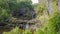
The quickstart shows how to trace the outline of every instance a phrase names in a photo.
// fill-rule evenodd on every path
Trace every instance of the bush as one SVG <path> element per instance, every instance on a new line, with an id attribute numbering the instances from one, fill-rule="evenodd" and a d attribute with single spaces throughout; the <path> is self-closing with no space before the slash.
<path id="1" fill-rule="evenodd" d="M 20 29 L 18 27 L 14 27 L 16 28 L 14 29 L 9 33 L 12 34 L 20 34 Z"/>
<path id="2" fill-rule="evenodd" d="M 35 34 L 44 34 L 44 33 L 41 29 L 37 29 L 34 33 Z"/>
<path id="3" fill-rule="evenodd" d="M 56 33 L 59 34 L 60 34 L 60 30 L 59 32 Z"/>
<path id="4" fill-rule="evenodd" d="M 32 34 L 30 30 L 26 30 L 22 33 L 25 34 Z"/>
<path id="5" fill-rule="evenodd" d="M 57 12 L 53 15 L 54 16 L 49 19 L 48 28 L 48 34 L 57 34 L 58 31 L 60 31 L 60 12 Z"/>
<path id="6" fill-rule="evenodd" d="M 0 12 L 1 12 L 0 15 L 0 22 L 3 21 L 3 22 L 7 20 L 10 16 L 7 10 L 6 9 L 2 9 Z"/>
<path id="7" fill-rule="evenodd" d="M 2 34 L 11 34 L 9 32 L 5 32 Z"/>
<path id="8" fill-rule="evenodd" d="M 9 32 L 5 32 L 2 34 L 20 34 L 20 29 L 17 27 L 14 28 L 14 29 Z"/>

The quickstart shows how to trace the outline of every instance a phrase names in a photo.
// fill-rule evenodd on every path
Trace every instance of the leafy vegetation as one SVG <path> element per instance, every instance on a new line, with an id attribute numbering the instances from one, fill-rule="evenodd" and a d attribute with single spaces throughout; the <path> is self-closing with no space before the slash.
<path id="1" fill-rule="evenodd" d="M 9 32 L 5 32 L 2 34 L 20 34 L 21 33 L 19 28 L 17 27 L 14 28 L 14 29 Z"/>
<path id="2" fill-rule="evenodd" d="M 32 1 L 31 0 L 0 0 L 0 23 L 8 23 L 7 25 L 2 25 L 2 24 L 0 24 L 0 26 L 6 26 L 6 27 L 9 27 L 9 26 L 12 27 L 12 26 L 9 25 L 14 24 L 13 26 L 15 26 L 15 28 L 13 27 L 12 30 L 10 32 L 5 32 L 3 34 L 60 34 L 60 11 L 59 10 L 58 11 L 56 7 L 58 6 L 56 4 L 57 3 L 56 0 L 52 0 L 52 1 L 51 0 L 44 0 L 44 1 L 43 0 L 41 1 L 41 0 L 39 0 L 39 3 L 36 3 L 36 4 L 32 4 Z M 28 21 L 36 19 L 36 20 L 40 20 L 35 23 L 34 23 L 34 21 L 33 22 L 32 21 L 31 22 Z M 52 7 L 52 13 L 51 14 L 49 14 L 49 10 L 51 10 Z M 29 25 L 29 29 L 26 29 L 26 24 L 28 23 L 27 27 Z M 21 27 L 20 26 L 19 24 L 23 24 L 23 25 L 21 25 Z M 46 6 L 46 2 L 48 5 Z M 30 26 L 32 29 L 30 29 Z M 50 1 L 52 2 L 50 3 Z M 20 23 L 21 21 L 22 23 Z M 32 30 L 34 31 L 32 32 Z M 52 4 L 52 5 L 49 5 Z M 51 6 L 53 6 L 51 7 Z M 48 10 L 48 9 L 50 9 Z M 24 21 L 24 20 L 26 20 Z M 17 23 L 19 23 L 17 24 Z M 32 25 L 32 24 L 34 24 Z M 25 26 L 23 27 L 23 26 Z M 22 28 L 20 29 L 20 28 Z M 37 28 L 35 29 L 35 28 Z M 26 21 L 27 20 L 27 21 Z M 17 21 L 18 21 L 18 22 Z M 29 23 L 28 22 L 29 22 Z M 31 23 L 32 22 L 32 23 Z M 34 26 L 33 26 L 34 25 Z M 16 26 L 17 26 L 17 27 Z M 18 26 L 19 26 L 19 27 Z M 36 27 L 35 27 L 36 26 Z M 0 27 L 1 28 L 1 27 Z M 32 28 L 33 27 L 33 28 Z M 35 28 L 34 28 L 35 27 Z M 23 28 L 24 28 L 24 29 Z M 23 30 L 22 29 L 23 29 Z M 22 32 L 21 32 L 22 31 Z"/>
<path id="3" fill-rule="evenodd" d="M 53 17 L 52 16 L 49 20 L 48 26 L 49 30 L 48 28 L 49 31 L 48 34 L 56 34 L 60 31 L 59 27 L 60 29 L 60 24 L 59 26 L 60 20 L 60 12 L 56 12 L 55 16 L 54 14 Z"/>
<path id="4" fill-rule="evenodd" d="M 22 33 L 25 34 L 32 34 L 30 30 L 26 30 Z"/>
<path id="5" fill-rule="evenodd" d="M 40 29 L 35 29 L 37 30 L 33 33 L 36 34 L 44 34 L 44 32 Z"/>

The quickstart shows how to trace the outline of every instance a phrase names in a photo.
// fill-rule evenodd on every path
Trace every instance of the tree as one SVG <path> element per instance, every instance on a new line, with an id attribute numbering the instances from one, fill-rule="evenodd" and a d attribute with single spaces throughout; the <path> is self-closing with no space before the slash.
<path id="1" fill-rule="evenodd" d="M 10 16 L 10 15 L 6 9 L 2 9 L 0 12 L 1 12 L 0 15 L 0 22 L 6 22 Z"/>

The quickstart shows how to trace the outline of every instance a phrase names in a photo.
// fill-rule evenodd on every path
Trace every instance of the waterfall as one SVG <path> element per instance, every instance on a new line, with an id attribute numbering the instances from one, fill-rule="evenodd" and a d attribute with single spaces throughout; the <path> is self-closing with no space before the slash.
<path id="1" fill-rule="evenodd" d="M 52 12 L 52 0 L 46 0 L 46 6 L 49 13 L 50 15 Z"/>
<path id="2" fill-rule="evenodd" d="M 27 30 L 29 28 L 29 24 L 27 22 L 26 27 Z"/>

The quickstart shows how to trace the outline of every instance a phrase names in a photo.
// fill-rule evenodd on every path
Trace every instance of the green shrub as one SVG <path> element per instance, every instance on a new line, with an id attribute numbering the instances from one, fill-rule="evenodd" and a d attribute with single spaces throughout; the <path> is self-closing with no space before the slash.
<path id="1" fill-rule="evenodd" d="M 48 34 L 57 34 L 58 31 L 60 31 L 60 12 L 56 12 L 49 20 L 48 27 Z"/>
<path id="2" fill-rule="evenodd" d="M 30 30 L 26 30 L 22 33 L 25 34 L 32 34 Z"/>
<path id="3" fill-rule="evenodd" d="M 21 31 L 20 30 L 18 27 L 15 27 L 14 29 L 9 32 L 5 32 L 2 34 L 20 34 Z"/>
<path id="4" fill-rule="evenodd" d="M 44 33 L 41 29 L 37 29 L 34 33 L 35 34 L 44 34 Z"/>
<path id="5" fill-rule="evenodd" d="M 10 30 L 10 34 L 20 34 L 20 29 L 17 27 L 11 31 Z"/>
<path id="6" fill-rule="evenodd" d="M 6 22 L 6 21 L 10 16 L 10 15 L 6 9 L 2 9 L 0 12 L 1 12 L 0 15 L 0 22 Z"/>
<path id="7" fill-rule="evenodd" d="M 59 32 L 56 33 L 59 34 L 60 34 L 60 30 Z"/>
<path id="8" fill-rule="evenodd" d="M 11 34 L 9 32 L 5 32 L 2 34 Z"/>

